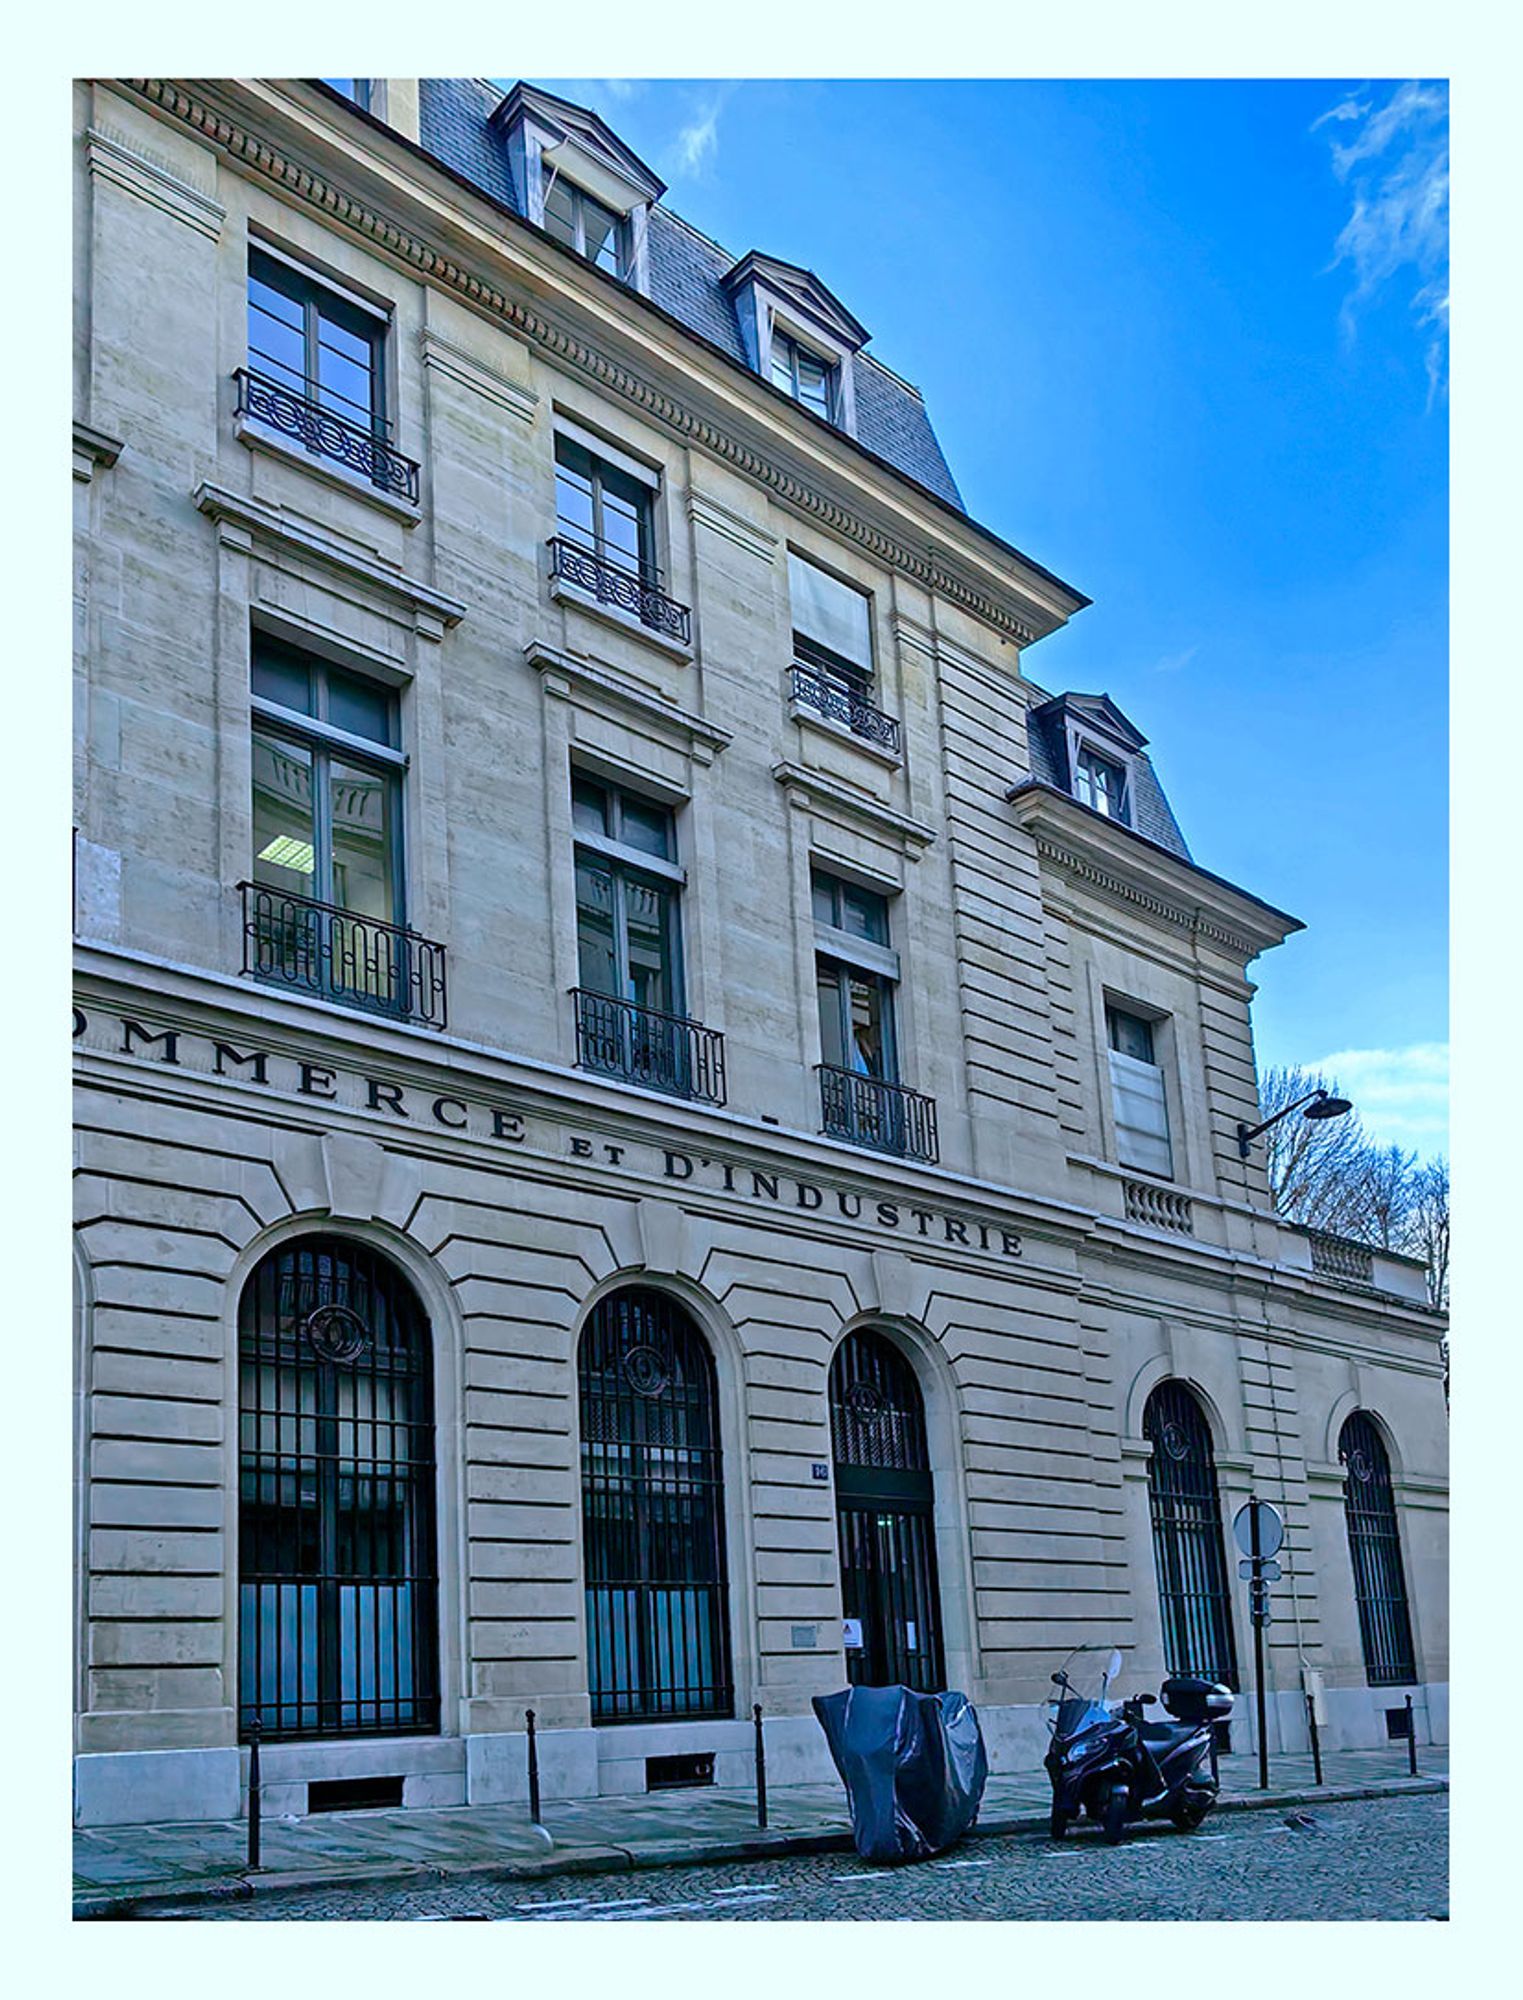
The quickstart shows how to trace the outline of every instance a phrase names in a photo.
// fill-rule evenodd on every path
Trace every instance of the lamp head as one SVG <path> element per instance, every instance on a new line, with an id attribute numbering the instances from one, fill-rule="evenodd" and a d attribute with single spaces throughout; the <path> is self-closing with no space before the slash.
<path id="1" fill-rule="evenodd" d="M 1320 1091 L 1302 1114 L 1308 1119 L 1316 1120 L 1329 1119 L 1347 1114 L 1353 1107 L 1348 1100 Z"/>

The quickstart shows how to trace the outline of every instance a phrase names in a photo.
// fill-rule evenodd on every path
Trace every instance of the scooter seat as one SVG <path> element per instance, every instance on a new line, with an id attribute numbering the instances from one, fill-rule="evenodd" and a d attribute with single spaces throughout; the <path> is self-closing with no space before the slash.
<path id="1" fill-rule="evenodd" d="M 1170 1749 L 1190 1739 L 1199 1733 L 1200 1725 L 1179 1722 L 1149 1721 L 1139 1725 L 1139 1735 L 1142 1742 L 1155 1749 Z"/>

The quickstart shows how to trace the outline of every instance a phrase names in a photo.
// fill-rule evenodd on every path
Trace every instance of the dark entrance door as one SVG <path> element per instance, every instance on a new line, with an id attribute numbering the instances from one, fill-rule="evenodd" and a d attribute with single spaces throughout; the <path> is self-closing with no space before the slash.
<path id="1" fill-rule="evenodd" d="M 1171 1674 L 1200 1675 L 1235 1689 L 1238 1685 L 1227 1573 L 1221 1529 L 1221 1507 L 1209 1427 L 1197 1400 L 1183 1383 L 1167 1379 L 1152 1391 L 1145 1408 L 1143 1432 L 1153 1448 L 1149 1466 L 1149 1496 L 1162 1616 L 1165 1663 Z"/>
<path id="2" fill-rule="evenodd" d="M 829 1391 L 843 1604 L 851 1639 L 846 1652 L 848 1679 L 856 1685 L 905 1685 L 922 1692 L 941 1691 L 945 1678 L 934 1534 L 934 1495 L 921 1396 L 910 1364 L 883 1335 L 861 1328 L 846 1336 L 831 1364 Z"/>

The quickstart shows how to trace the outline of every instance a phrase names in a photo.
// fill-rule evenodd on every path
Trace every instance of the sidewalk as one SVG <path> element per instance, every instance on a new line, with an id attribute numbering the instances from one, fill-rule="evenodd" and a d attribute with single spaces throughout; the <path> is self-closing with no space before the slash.
<path id="1" fill-rule="evenodd" d="M 525 1806 L 384 1810 L 263 1822 L 261 1870 L 245 1874 L 247 1827 L 240 1821 L 79 1830 L 74 1835 L 74 1910 L 76 1917 L 122 1917 L 144 1903 L 191 1904 L 198 1900 L 384 1880 L 541 1876 L 846 1849 L 852 1846 L 843 1790 L 835 1785 L 775 1787 L 769 1794 L 769 1827 L 759 1831 L 752 1791 L 710 1789 L 551 1803 L 544 1808 L 544 1832 L 530 1824 Z M 1221 1811 L 1447 1789 L 1448 1750 L 1424 1746 L 1419 1750 L 1419 1779 L 1409 1777 L 1405 1746 L 1386 1750 L 1327 1753 L 1323 1788 L 1314 1787 L 1310 1755 L 1278 1755 L 1271 1760 L 1271 1791 L 1258 1791 L 1256 1759 L 1241 1754 L 1221 1759 Z M 1051 1793 L 1039 1770 L 989 1777 L 975 1836 L 1045 1831 Z"/>

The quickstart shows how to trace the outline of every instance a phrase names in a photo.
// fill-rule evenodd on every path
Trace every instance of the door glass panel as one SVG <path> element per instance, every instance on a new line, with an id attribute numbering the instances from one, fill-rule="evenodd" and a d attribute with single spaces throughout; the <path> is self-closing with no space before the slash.
<path id="1" fill-rule="evenodd" d="M 629 969 L 629 990 L 626 996 L 642 1007 L 665 1012 L 675 1011 L 671 987 L 672 897 L 663 887 L 631 874 L 624 881 Z"/>
<path id="2" fill-rule="evenodd" d="M 248 345 L 250 366 L 257 372 L 268 375 L 298 395 L 306 394 L 303 307 L 258 277 L 250 276 L 248 298 Z"/>
<path id="3" fill-rule="evenodd" d="M 608 794 L 600 787 L 583 780 L 573 779 L 572 790 L 573 825 L 577 831 L 608 835 L 607 811 Z"/>
<path id="4" fill-rule="evenodd" d="M 582 853 L 576 856 L 576 888 L 580 987 L 610 998 L 620 997 L 614 930 L 612 873 L 606 865 Z"/>
<path id="5" fill-rule="evenodd" d="M 619 271 L 619 217 L 584 195 L 582 199 L 585 257 L 616 276 Z"/>
<path id="6" fill-rule="evenodd" d="M 888 926 L 887 899 L 844 882 L 841 886 L 841 928 L 850 934 L 883 946 L 888 945 Z"/>
<path id="7" fill-rule="evenodd" d="M 324 317 L 319 322 L 318 361 L 319 385 L 318 401 L 347 420 L 369 426 L 373 415 L 374 350 L 370 343 Z"/>
<path id="8" fill-rule="evenodd" d="M 840 968 L 828 960 L 817 960 L 817 983 L 822 1059 L 825 1064 L 840 1068 L 847 1067 L 842 1011 L 841 978 Z"/>
<path id="9" fill-rule="evenodd" d="M 331 900 L 341 907 L 388 923 L 394 920 L 391 811 L 391 781 L 385 774 L 334 758 L 331 762 L 329 786 L 332 815 L 333 877 Z"/>
<path id="10" fill-rule="evenodd" d="M 850 1044 L 847 1066 L 862 1075 L 882 1079 L 888 1076 L 885 1025 L 885 992 L 882 982 L 872 976 L 852 973 L 848 975 L 848 997 Z"/>
<path id="11" fill-rule="evenodd" d="M 309 897 L 315 893 L 315 831 L 313 810 L 312 759 L 307 747 L 257 729 L 253 733 L 254 879 L 259 883 L 290 894 Z"/>
<path id="12" fill-rule="evenodd" d="M 646 552 L 644 521 L 647 503 L 645 490 L 636 481 L 620 479 L 615 473 L 605 471 L 602 481 L 602 545 L 599 551 L 606 559 L 633 573 L 642 573 Z"/>
<path id="13" fill-rule="evenodd" d="M 771 366 L 773 384 L 790 395 L 794 394 L 792 343 L 784 336 L 774 334 Z"/>
<path id="14" fill-rule="evenodd" d="M 803 351 L 798 350 L 798 400 L 822 416 L 829 415 L 828 396 L 829 372 L 825 366 Z"/>
<path id="15" fill-rule="evenodd" d="M 275 642 L 256 638 L 252 664 L 251 684 L 253 693 L 298 713 L 313 714 L 311 667 L 307 661 Z"/>

